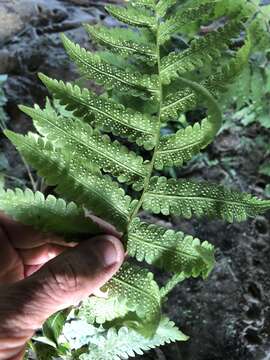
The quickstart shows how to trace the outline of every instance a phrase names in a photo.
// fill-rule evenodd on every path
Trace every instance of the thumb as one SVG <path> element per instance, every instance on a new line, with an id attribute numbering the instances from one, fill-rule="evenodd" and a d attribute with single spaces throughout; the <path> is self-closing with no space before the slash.
<path id="1" fill-rule="evenodd" d="M 10 295 L 11 297 L 8 301 L 15 311 L 10 312 L 17 315 L 19 328 L 21 323 L 24 329 L 35 330 L 40 327 L 49 316 L 58 311 L 66 308 L 72 305 L 77 305 L 80 301 L 96 291 L 108 281 L 119 269 L 124 259 L 124 251 L 123 246 L 120 240 L 110 235 L 104 235 L 84 242 L 73 248 L 66 251 L 57 257 L 50 261 L 34 274 L 28 278 L 14 285 Z"/>

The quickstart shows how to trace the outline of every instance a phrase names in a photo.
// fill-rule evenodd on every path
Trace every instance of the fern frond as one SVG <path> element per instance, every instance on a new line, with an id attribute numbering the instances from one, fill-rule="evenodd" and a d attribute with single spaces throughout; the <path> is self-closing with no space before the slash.
<path id="1" fill-rule="evenodd" d="M 207 242 L 201 243 L 199 239 L 186 235 L 182 232 L 178 232 L 159 226 L 142 222 L 138 219 L 135 219 L 129 229 L 127 248 L 129 255 L 136 258 L 139 261 L 145 261 L 148 263 L 164 269 L 170 272 L 184 273 L 186 277 L 197 277 L 201 275 L 205 279 L 212 270 L 214 265 L 214 247 Z"/>
<path id="2" fill-rule="evenodd" d="M 252 6 L 247 5 L 245 0 L 224 1 L 224 0 L 192 0 L 184 3 L 180 8 L 178 12 L 160 25 L 159 34 L 159 42 L 162 44 L 170 39 L 174 35 L 180 32 L 193 32 L 199 29 L 200 26 L 221 18 L 224 17 L 237 20 L 246 19 L 252 15 Z"/>
<path id="3" fill-rule="evenodd" d="M 128 306 L 127 308 L 125 297 L 121 298 L 120 296 L 108 297 L 104 298 L 93 296 L 91 296 L 84 300 L 80 307 L 78 311 L 78 318 L 85 319 L 88 323 L 93 324 L 103 324 L 107 322 L 113 321 L 115 319 L 124 318 L 129 311 Z"/>
<path id="4" fill-rule="evenodd" d="M 166 320 L 163 327 L 170 334 L 157 337 L 162 321 L 161 308 L 169 291 L 179 282 L 190 276 L 205 278 L 214 266 L 214 247 L 207 242 L 201 242 L 196 238 L 156 225 L 143 222 L 138 217 L 142 208 L 156 214 L 183 216 L 189 219 L 192 215 L 241 221 L 270 209 L 270 201 L 266 201 L 212 184 L 156 177 L 156 170 L 161 170 L 165 167 L 182 165 L 212 141 L 220 129 L 222 117 L 216 98 L 241 70 L 248 57 L 250 45 L 249 36 L 232 61 L 227 48 L 232 38 L 243 29 L 246 18 L 246 0 L 186 0 L 179 4 L 174 0 L 125 0 L 130 3 L 125 7 L 107 6 L 108 11 L 120 21 L 142 29 L 107 29 L 101 26 L 87 26 L 87 30 L 95 41 L 102 46 L 101 51 L 93 54 L 63 36 L 63 43 L 70 57 L 78 67 L 82 74 L 96 83 L 102 95 L 98 96 L 90 91 L 69 83 L 58 82 L 41 75 L 42 80 L 57 100 L 53 109 L 49 101 L 45 109 L 22 107 L 25 112 L 33 118 L 36 129 L 42 136 L 31 134 L 24 136 L 5 131 L 7 135 L 25 158 L 64 199 L 73 201 L 77 204 L 67 216 L 70 223 L 66 230 L 77 233 L 76 226 L 80 226 L 78 236 L 84 231 L 85 218 L 83 212 L 88 210 L 112 224 L 123 233 L 123 239 L 129 254 L 139 260 L 175 273 L 165 286 L 160 290 L 151 273 L 131 263 L 125 263 L 117 274 L 102 289 L 106 298 L 90 297 L 78 312 L 80 317 L 86 318 L 93 331 L 90 342 L 84 342 L 74 356 L 82 358 L 119 360 L 171 339 L 187 340 L 182 334 L 171 332 L 173 325 Z M 164 135 L 162 122 L 177 121 L 179 113 L 200 107 L 207 109 L 207 118 L 174 134 Z M 169 53 L 174 41 L 163 46 L 167 40 L 178 34 L 188 41 L 197 36 L 201 25 L 217 25 L 225 22 L 224 28 L 191 42 L 191 47 L 179 53 Z M 54 217 L 64 230 L 63 215 L 69 207 L 61 200 L 55 201 L 56 206 L 60 206 L 60 214 Z M 30 200 L 39 201 L 47 206 L 52 200 L 31 193 Z M 30 221 L 42 228 L 42 218 Z M 132 198 L 126 194 L 120 182 L 126 183 L 125 188 Z M 89 345 L 89 354 L 82 355 Z M 124 138 L 123 145 L 119 142 L 118 137 Z M 52 226 L 50 217 L 46 226 Z M 146 151 L 135 146 L 143 146 Z M 132 339 L 127 342 L 127 335 Z M 6 207 L 14 205 L 5 203 Z"/>
<path id="5" fill-rule="evenodd" d="M 209 17 L 213 18 L 213 17 L 217 3 L 217 1 L 213 0 L 208 0 L 196 5 L 195 7 L 192 6 L 188 7 L 184 6 L 175 16 L 173 16 L 166 21 L 161 24 L 159 30 L 159 43 L 163 44 L 170 39 L 172 35 L 179 32 L 188 24 L 195 23 L 199 25 L 204 23 Z"/>
<path id="6" fill-rule="evenodd" d="M 160 17 L 164 17 L 167 13 L 170 8 L 177 3 L 177 0 L 160 0 L 156 6 L 156 9 L 157 13 Z"/>
<path id="7" fill-rule="evenodd" d="M 151 117 L 145 114 L 140 113 L 127 108 L 120 104 L 104 98 L 97 96 L 87 89 L 81 90 L 78 86 L 51 79 L 41 73 L 39 76 L 43 82 L 56 99 L 59 99 L 61 104 L 66 106 L 66 110 L 74 111 L 74 116 L 83 117 L 86 122 L 93 126 L 101 129 L 106 132 L 110 132 L 121 137 L 126 138 L 130 141 L 135 142 L 140 146 L 144 146 L 146 150 L 151 150 L 155 146 L 156 138 L 156 125 Z M 89 116 L 92 114 L 96 115 L 93 117 Z"/>
<path id="8" fill-rule="evenodd" d="M 210 92 L 216 96 L 223 92 L 227 90 L 228 86 L 232 84 L 236 77 L 238 77 L 242 72 L 244 67 L 248 62 L 252 44 L 248 33 L 244 44 L 237 52 L 235 56 L 229 63 L 224 65 L 221 69 L 204 81 L 204 85 Z"/>
<path id="9" fill-rule="evenodd" d="M 144 178 L 148 174 L 147 167 L 143 162 L 143 158 L 130 151 L 124 146 L 117 141 L 112 142 L 108 136 L 102 135 L 97 131 L 93 130 L 90 125 L 86 124 L 79 119 L 65 118 L 58 116 L 55 110 L 49 104 L 43 111 L 36 104 L 35 108 L 30 108 L 22 105 L 20 109 L 32 118 L 38 132 L 54 143 L 56 147 L 61 147 L 72 152 L 74 157 L 96 165 L 99 168 L 117 177 L 120 182 L 132 183 L 136 187 Z"/>
<path id="10" fill-rule="evenodd" d="M 177 273 L 172 276 L 165 284 L 160 290 L 161 297 L 163 301 L 166 301 L 167 297 L 167 296 L 177 285 L 187 279 L 184 273 L 183 272 L 181 273 Z"/>
<path id="11" fill-rule="evenodd" d="M 178 330 L 174 323 L 166 317 L 162 317 L 154 337 L 149 340 L 134 330 L 127 327 L 122 327 L 118 330 L 113 328 L 109 329 L 107 334 L 104 336 L 97 336 L 91 341 L 90 339 L 89 349 L 89 353 L 81 355 L 79 359 L 86 360 L 118 360 L 125 359 L 136 356 L 136 354 L 141 355 L 146 351 L 150 350 L 150 349 L 177 341 L 187 341 L 188 337 Z"/>
<path id="12" fill-rule="evenodd" d="M 223 56 L 223 52 L 227 49 L 232 37 L 239 33 L 241 29 L 241 23 L 238 21 L 231 21 L 223 27 L 204 36 L 202 36 L 191 42 L 191 46 L 186 50 L 179 53 L 174 52 L 162 59 L 161 66 L 161 78 L 164 84 L 168 84 L 173 80 L 178 78 L 178 76 L 195 70 L 197 71 L 208 63 L 218 61 L 219 58 Z"/>
<path id="13" fill-rule="evenodd" d="M 0 210 L 15 220 L 26 225 L 30 225 L 39 230 L 45 232 L 51 232 L 65 236 L 95 235 L 101 233 L 101 229 L 89 218 L 85 217 L 83 208 L 79 207 L 73 202 L 67 203 L 62 199 L 49 195 L 46 199 L 41 192 L 37 192 L 33 193 L 29 188 L 24 191 L 18 188 L 14 190 L 0 191 Z"/>
<path id="14" fill-rule="evenodd" d="M 147 91 L 156 93 L 158 86 L 158 78 L 154 75 L 145 75 L 138 73 L 134 73 L 130 71 L 125 71 L 102 60 L 100 56 L 96 54 L 93 54 L 85 49 L 74 43 L 64 35 L 62 35 L 63 44 L 70 58 L 75 62 L 82 74 L 96 82 L 97 84 L 106 86 L 108 88 L 115 88 L 122 92 L 131 90 L 133 88 L 144 91 Z"/>
<path id="15" fill-rule="evenodd" d="M 121 268 L 119 272 L 101 289 L 108 294 L 108 299 L 101 299 L 91 300 L 91 297 L 84 305 L 80 314 L 87 317 L 90 322 L 101 322 L 108 321 L 124 314 L 124 305 L 126 310 L 136 314 L 135 319 L 128 319 L 129 326 L 134 328 L 148 338 L 154 335 L 160 321 L 161 307 L 159 288 L 157 284 L 153 279 L 153 274 L 144 269 L 126 262 Z M 103 310 L 103 316 L 100 316 L 101 305 Z"/>
<path id="16" fill-rule="evenodd" d="M 131 198 L 125 195 L 124 190 L 120 188 L 116 182 L 112 181 L 110 177 L 99 174 L 92 171 L 91 165 L 76 159 L 72 159 L 72 155 L 63 155 L 59 149 L 55 149 L 51 143 L 31 133 L 26 136 L 19 135 L 10 131 L 5 131 L 6 136 L 8 137 L 28 162 L 37 170 L 39 175 L 45 178 L 48 185 L 57 185 L 56 191 L 66 198 L 74 201 L 78 204 L 84 205 L 87 209 L 92 210 L 97 216 L 101 216 L 121 230 L 125 229 L 127 225 L 130 213 L 136 204 L 136 201 L 131 203 Z"/>
<path id="17" fill-rule="evenodd" d="M 164 123 L 169 119 L 177 118 L 179 114 L 185 112 L 194 108 L 199 102 L 199 97 L 193 89 L 187 88 L 183 88 L 185 89 L 178 90 L 174 92 L 169 93 L 169 95 L 165 99 L 162 107 L 161 118 Z"/>
<path id="18" fill-rule="evenodd" d="M 153 274 L 144 269 L 128 263 L 125 263 L 117 274 L 104 286 L 104 290 L 109 292 L 107 293 L 113 297 L 116 296 L 125 297 L 126 304 L 130 311 L 135 311 L 137 315 L 142 322 L 141 324 L 136 325 L 137 329 L 146 337 L 150 337 L 154 336 L 160 320 L 161 314 L 161 308 L 159 288 L 157 284 L 154 280 Z"/>
<path id="19" fill-rule="evenodd" d="M 144 202 L 144 209 L 151 211 L 156 214 L 161 213 L 165 215 L 172 214 L 182 216 L 186 218 L 207 216 L 214 218 L 219 218 L 230 222 L 237 221 L 241 222 L 248 218 L 262 213 L 270 209 L 270 200 L 261 200 L 249 194 L 235 191 L 229 190 L 221 186 L 207 183 L 199 183 L 183 180 L 168 179 L 164 177 L 152 177 L 149 190 L 145 195 Z"/>
<path id="20" fill-rule="evenodd" d="M 204 119 L 201 123 L 197 123 L 184 129 L 180 129 L 176 134 L 170 135 L 166 135 L 161 138 L 157 152 L 157 155 L 155 163 L 155 168 L 161 170 L 166 166 L 181 166 L 190 160 L 210 143 L 212 139 L 208 135 L 213 134 L 212 131 L 211 125 L 208 119 Z"/>
<path id="21" fill-rule="evenodd" d="M 142 32 L 139 33 L 125 28 L 115 28 L 109 29 L 105 27 L 99 25 L 95 26 L 86 25 L 86 30 L 92 39 L 101 44 L 109 48 L 113 51 L 122 55 L 132 55 L 136 54 L 145 56 L 153 60 L 157 61 L 157 56 L 155 47 L 154 42 L 152 45 L 149 38 L 144 37 Z"/>
<path id="22" fill-rule="evenodd" d="M 125 7 L 120 7 L 116 5 L 106 5 L 106 9 L 109 13 L 111 15 L 120 21 L 126 24 L 136 27 L 144 27 L 152 29 L 155 29 L 157 25 L 155 17 L 153 17 L 151 12 L 147 8 L 141 7 L 145 4 L 138 4 L 137 2 L 136 6 L 131 4 L 130 4 Z"/>
<path id="23" fill-rule="evenodd" d="M 207 79 L 201 81 L 200 85 L 214 96 L 217 97 L 229 87 L 232 83 L 240 74 L 243 68 L 248 61 L 251 47 L 251 43 L 248 36 L 244 44 L 237 52 L 234 58 L 224 65 L 214 74 Z M 199 104 L 201 103 L 203 98 L 194 89 L 187 87 L 178 90 L 181 86 L 181 82 L 175 82 L 174 86 L 177 90 L 175 91 L 171 91 L 164 101 L 161 115 L 163 122 L 170 118 L 178 117 L 179 114 L 195 108 Z"/>
<path id="24" fill-rule="evenodd" d="M 138 6 L 142 6 L 149 7 L 151 9 L 155 9 L 156 5 L 156 0 L 130 0 L 130 3 L 136 6 L 136 5 Z"/>
<path id="25" fill-rule="evenodd" d="M 208 106 L 208 110 L 209 116 L 200 123 L 196 123 L 194 126 L 190 126 L 183 130 L 178 131 L 175 135 L 166 135 L 161 137 L 156 153 L 155 166 L 156 169 L 163 169 L 164 166 L 178 166 L 189 160 L 202 149 L 212 142 L 219 130 L 222 124 L 222 114 L 216 101 L 207 89 L 200 85 L 189 80 L 181 78 L 181 81 L 195 92 L 201 97 L 204 98 Z"/>

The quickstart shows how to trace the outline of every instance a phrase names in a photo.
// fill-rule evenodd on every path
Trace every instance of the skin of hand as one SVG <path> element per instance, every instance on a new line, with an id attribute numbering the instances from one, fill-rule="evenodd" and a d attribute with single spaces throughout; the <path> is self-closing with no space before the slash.
<path id="1" fill-rule="evenodd" d="M 104 235 L 96 237 L 78 244 L 67 244 L 60 237 L 46 235 L 36 232 L 30 227 L 19 224 L 0 213 L 0 360 L 22 360 L 26 343 L 49 316 L 72 305 L 77 305 L 82 300 L 91 294 L 98 293 L 99 289 L 118 271 L 124 259 L 125 253 L 121 242 L 115 235 Z"/>

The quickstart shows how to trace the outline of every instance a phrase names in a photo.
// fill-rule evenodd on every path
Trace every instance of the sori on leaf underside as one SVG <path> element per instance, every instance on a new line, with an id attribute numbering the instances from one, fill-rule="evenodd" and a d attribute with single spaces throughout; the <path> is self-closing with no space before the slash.
<path id="1" fill-rule="evenodd" d="M 130 331 L 130 338 L 144 339 L 142 344 L 112 351 L 110 359 L 126 358 L 144 350 L 168 341 L 188 339 L 162 316 L 162 305 L 168 293 L 178 282 L 190 277 L 207 277 L 214 267 L 214 245 L 182 232 L 144 221 L 140 217 L 141 210 L 156 214 L 180 216 L 186 218 L 206 216 L 231 222 L 241 221 L 270 209 L 270 201 L 258 199 L 249 194 L 227 189 L 219 185 L 184 179 L 167 178 L 162 175 L 162 169 L 184 165 L 214 140 L 222 124 L 222 115 L 218 105 L 218 98 L 237 77 L 248 60 L 251 45 L 247 28 L 254 9 L 245 1 L 211 0 L 189 0 L 182 2 L 174 0 L 133 0 L 124 6 L 108 5 L 106 10 L 119 21 L 119 26 L 110 29 L 102 25 L 86 26 L 90 39 L 100 45 L 100 51 L 93 53 L 81 47 L 66 36 L 62 35 L 63 44 L 68 54 L 83 76 L 94 81 L 100 87 L 101 95 L 72 83 L 67 83 L 39 74 L 40 78 L 64 112 L 47 100 L 45 108 L 20 106 L 21 110 L 31 117 L 37 132 L 23 135 L 6 130 L 7 136 L 27 161 L 61 198 L 50 195 L 46 198 L 41 193 L 28 190 L 9 190 L 0 192 L 0 209 L 17 220 L 34 226 L 40 230 L 54 232 L 72 240 L 99 233 L 101 229 L 89 218 L 85 219 L 85 210 L 90 211 L 113 225 L 124 234 L 123 241 L 130 257 L 136 258 L 137 262 L 127 260 L 118 273 L 102 288 L 109 296 L 105 299 L 92 296 L 83 304 L 78 317 L 97 327 L 110 328 L 112 337 L 105 337 L 103 343 L 112 339 L 119 341 L 118 334 Z M 205 117 L 175 133 L 164 135 L 161 130 L 184 113 L 199 108 L 205 108 Z M 151 272 L 139 265 L 139 261 L 152 265 L 172 274 L 171 280 L 160 289 Z M 185 41 L 186 47 L 171 51 L 179 33 Z M 90 347 L 80 359 L 100 359 Z M 201 33 L 200 28 L 210 24 L 216 24 L 206 33 Z M 233 41 L 241 34 L 243 39 L 240 47 Z"/>

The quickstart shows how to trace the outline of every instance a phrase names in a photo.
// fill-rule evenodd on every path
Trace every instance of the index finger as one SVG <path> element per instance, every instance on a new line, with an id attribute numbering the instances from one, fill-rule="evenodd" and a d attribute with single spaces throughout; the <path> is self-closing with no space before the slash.
<path id="1" fill-rule="evenodd" d="M 10 218 L 1 212 L 0 213 L 0 224 L 4 229 L 8 237 L 10 242 L 14 248 L 21 249 L 31 249 L 36 247 L 40 247 L 42 245 L 50 243 L 55 243 L 61 245 L 69 245 L 59 236 L 50 234 L 42 233 L 36 230 L 32 226 L 24 225 Z"/>

